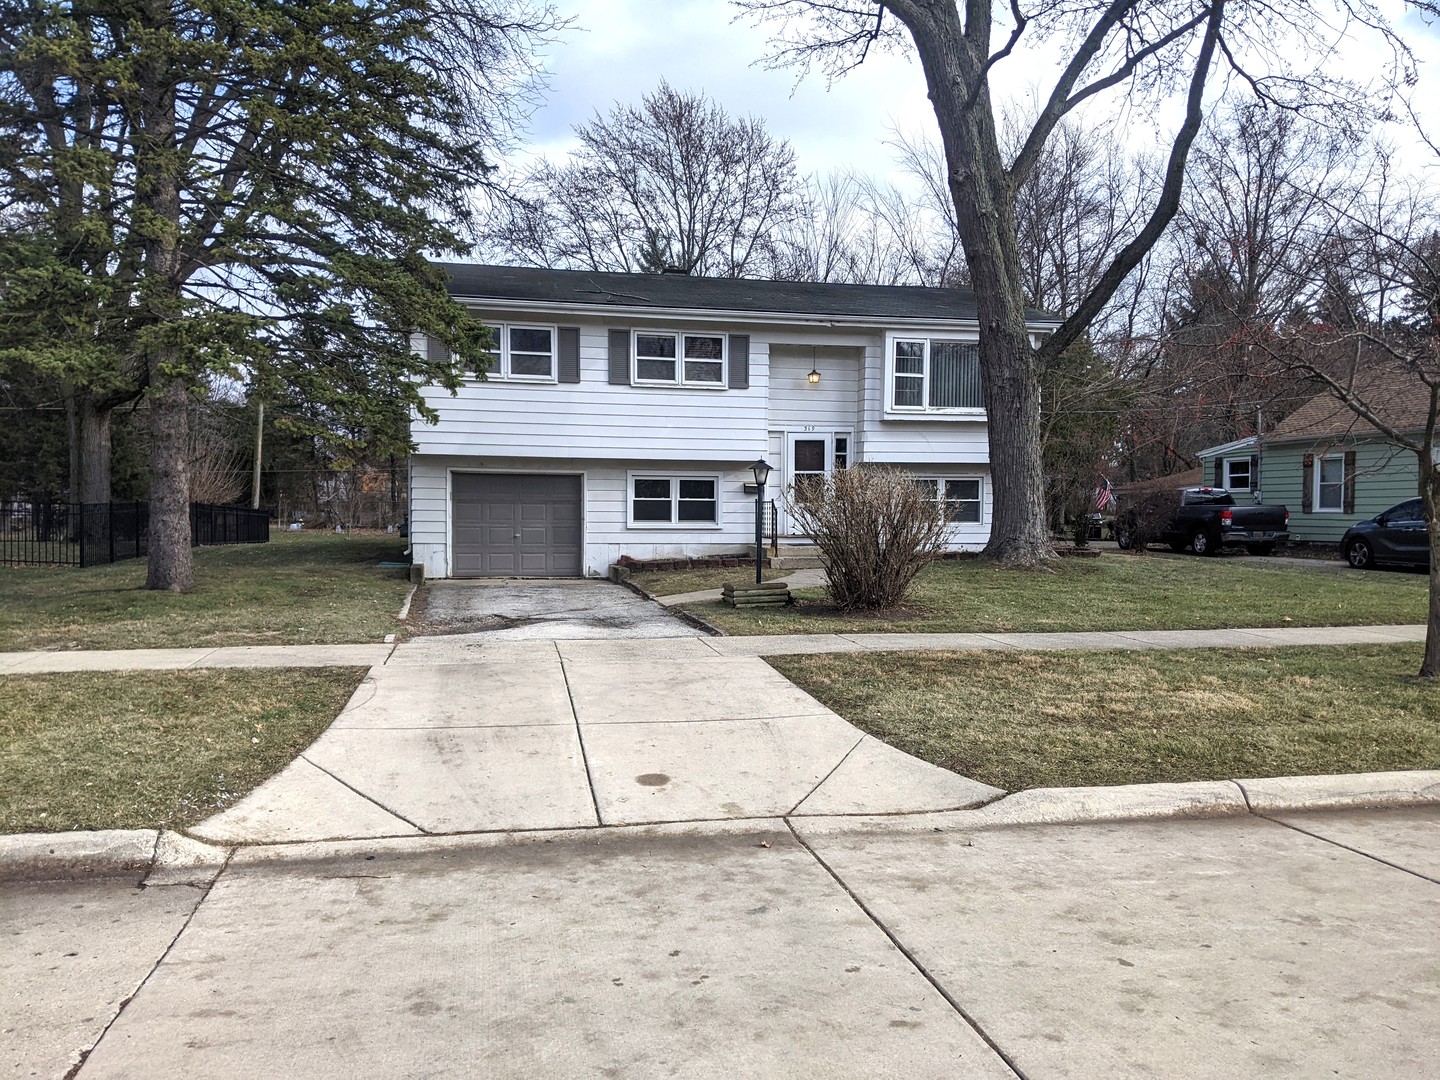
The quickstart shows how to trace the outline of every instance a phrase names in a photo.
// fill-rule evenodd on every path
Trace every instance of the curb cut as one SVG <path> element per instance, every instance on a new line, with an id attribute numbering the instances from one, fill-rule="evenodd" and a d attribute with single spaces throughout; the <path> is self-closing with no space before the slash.
<path id="1" fill-rule="evenodd" d="M 232 853 L 232 849 L 208 844 L 168 830 L 103 830 L 93 831 L 0 835 L 0 882 L 43 881 L 73 881 L 94 878 L 137 877 L 137 885 L 204 885 L 214 881 Z"/>
<path id="2" fill-rule="evenodd" d="M 1036 788 L 1009 794 L 973 809 L 875 815 L 793 815 L 782 819 L 814 835 L 866 832 L 950 833 L 1030 825 L 1079 825 L 1285 814 L 1323 811 L 1440 806 L 1440 770 L 1409 771 L 1081 788 Z M 417 843 L 493 846 L 502 843 L 572 836 L 594 841 L 601 837 L 656 829 L 681 833 L 718 830 L 742 832 L 761 828 L 760 819 L 719 820 L 611 827 L 351 839 L 285 844 L 218 845 L 166 830 L 128 830 L 0 835 L 0 882 L 77 880 L 135 875 L 144 886 L 210 885 L 238 851 L 254 849 L 253 859 L 313 858 L 314 849 L 339 843 L 397 852 Z"/>

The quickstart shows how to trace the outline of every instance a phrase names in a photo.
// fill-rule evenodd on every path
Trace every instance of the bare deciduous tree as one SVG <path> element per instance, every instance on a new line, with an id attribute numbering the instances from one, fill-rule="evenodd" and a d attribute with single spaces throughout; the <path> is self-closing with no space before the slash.
<path id="1" fill-rule="evenodd" d="M 1201 127 L 1206 86 L 1215 71 L 1227 72 L 1263 98 L 1290 108 L 1319 108 L 1357 99 L 1353 88 L 1300 64 L 1326 53 L 1340 34 L 1307 2 L 1288 0 L 1248 3 L 1243 0 L 1091 0 L 1001 5 L 982 0 L 755 0 L 735 0 L 741 9 L 781 26 L 773 63 L 821 66 L 833 78 L 862 62 L 870 47 L 914 47 L 924 70 L 945 153 L 946 181 L 979 310 L 981 368 L 986 387 L 995 512 L 987 553 L 1008 565 L 1037 566 L 1053 558 L 1045 517 L 1041 457 L 1039 390 L 1043 365 L 1080 339 L 1155 244 L 1178 209 L 1189 151 Z M 1034 173 L 1059 126 L 1073 111 L 1112 92 L 1153 103 L 1174 91 L 1184 96 L 1184 116 L 1169 138 L 1160 181 L 1148 212 L 1055 333 L 1036 349 L 1027 331 L 1015 193 Z M 1014 156 L 1005 155 L 989 81 L 993 70 L 1034 40 L 1066 43 L 1056 77 Z M 1370 0 L 1333 0 L 1334 9 L 1383 34 L 1403 60 L 1409 55 Z M 1293 48 L 1276 48 L 1287 37 Z"/>
<path id="2" fill-rule="evenodd" d="M 681 93 L 663 82 L 637 106 L 618 105 L 575 129 L 580 145 L 567 162 L 542 161 L 520 179 L 512 199 L 501 203 L 487 238 L 491 246 L 536 265 L 623 272 L 658 272 L 670 266 L 700 276 L 740 276 L 768 266 L 772 233 L 798 217 L 805 204 L 790 144 L 771 135 L 759 118 L 734 118 L 702 93 Z"/>

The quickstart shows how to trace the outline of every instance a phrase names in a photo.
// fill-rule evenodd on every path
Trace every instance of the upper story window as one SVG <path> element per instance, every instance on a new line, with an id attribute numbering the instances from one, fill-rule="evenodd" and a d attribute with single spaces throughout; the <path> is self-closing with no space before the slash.
<path id="1" fill-rule="evenodd" d="M 495 346 L 491 354 L 492 364 L 487 377 L 493 380 L 556 382 L 556 331 L 554 327 L 503 324 L 490 327 L 494 336 Z"/>
<path id="2" fill-rule="evenodd" d="M 633 381 L 638 384 L 673 385 L 723 389 L 726 384 L 726 340 L 725 335 L 669 332 L 635 331 L 633 339 Z"/>
<path id="3" fill-rule="evenodd" d="M 982 411 L 985 407 L 980 375 L 978 343 L 963 341 L 925 338 L 893 339 L 891 358 L 891 407 L 896 410 L 917 411 Z"/>

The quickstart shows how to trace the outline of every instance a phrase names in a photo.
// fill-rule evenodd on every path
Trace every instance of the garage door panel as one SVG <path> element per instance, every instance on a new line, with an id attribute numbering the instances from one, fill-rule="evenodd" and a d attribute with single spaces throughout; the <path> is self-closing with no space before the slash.
<path id="1" fill-rule="evenodd" d="M 578 576 L 582 573 L 581 477 L 575 476 L 500 474 L 455 474 L 452 478 L 452 563 L 455 576 Z"/>

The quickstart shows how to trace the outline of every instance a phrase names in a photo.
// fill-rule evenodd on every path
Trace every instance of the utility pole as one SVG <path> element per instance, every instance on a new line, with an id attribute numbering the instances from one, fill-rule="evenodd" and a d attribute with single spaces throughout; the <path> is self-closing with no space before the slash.
<path id="1" fill-rule="evenodd" d="M 256 431 L 253 470 L 252 495 L 251 509 L 258 509 L 260 504 L 260 495 L 263 431 L 265 407 L 263 400 L 258 403 L 258 415 Z"/>

